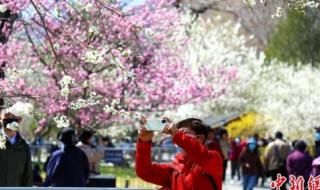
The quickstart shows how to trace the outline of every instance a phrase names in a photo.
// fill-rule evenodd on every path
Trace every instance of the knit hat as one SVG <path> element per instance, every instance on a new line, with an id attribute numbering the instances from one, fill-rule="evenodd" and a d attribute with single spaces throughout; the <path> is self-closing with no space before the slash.
<path id="1" fill-rule="evenodd" d="M 314 159 L 312 163 L 312 166 L 320 166 L 320 157 L 319 157 L 315 159 Z"/>

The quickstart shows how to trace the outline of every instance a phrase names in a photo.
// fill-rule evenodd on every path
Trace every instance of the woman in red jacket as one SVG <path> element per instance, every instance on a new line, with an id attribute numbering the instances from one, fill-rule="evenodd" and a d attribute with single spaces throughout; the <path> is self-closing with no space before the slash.
<path id="1" fill-rule="evenodd" d="M 142 179 L 148 182 L 158 185 L 163 186 L 163 189 L 178 190 L 208 190 L 212 189 L 217 190 L 222 190 L 222 169 L 223 171 L 222 159 L 218 152 L 209 150 L 205 147 L 204 143 L 207 137 L 206 125 L 201 120 L 193 118 L 189 118 L 179 122 L 175 125 L 171 124 L 166 125 L 163 131 L 163 133 L 171 135 L 174 143 L 184 150 L 181 153 L 177 154 L 174 161 L 168 164 L 164 164 L 152 163 L 151 158 L 151 144 L 153 133 L 146 130 L 145 125 L 146 123 L 144 119 L 143 125 L 139 133 L 139 137 L 137 145 L 136 162 L 136 174 Z"/>

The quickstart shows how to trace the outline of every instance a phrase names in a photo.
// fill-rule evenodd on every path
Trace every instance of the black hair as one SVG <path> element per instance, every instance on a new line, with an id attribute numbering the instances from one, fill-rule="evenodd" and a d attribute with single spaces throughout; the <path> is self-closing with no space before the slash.
<path id="1" fill-rule="evenodd" d="M 205 142 L 208 136 L 208 130 L 207 132 L 208 126 L 205 124 L 204 124 L 202 120 L 195 118 L 187 118 L 189 119 L 185 119 L 177 123 L 176 125 L 178 129 L 183 128 L 189 128 L 193 130 L 196 134 L 197 135 L 204 135 L 205 138 L 204 141 Z"/>
<path id="2" fill-rule="evenodd" d="M 88 128 L 84 128 L 81 133 L 79 137 L 79 139 L 82 143 L 87 144 L 89 139 L 94 135 L 94 131 L 92 129 Z"/>
<path id="3" fill-rule="evenodd" d="M 109 136 L 106 136 L 101 139 L 105 142 L 109 141 L 110 143 L 111 140 Z"/>
<path id="4" fill-rule="evenodd" d="M 295 148 L 296 143 L 300 140 L 296 139 L 294 140 L 293 140 L 291 144 L 293 148 L 294 146 Z"/>
<path id="5" fill-rule="evenodd" d="M 277 131 L 275 134 L 275 138 L 278 139 L 282 139 L 283 137 L 283 133 L 281 131 Z"/>
<path id="6" fill-rule="evenodd" d="M 74 145 L 76 142 L 76 137 L 74 129 L 70 128 L 64 128 L 63 130 L 59 132 L 58 137 L 58 139 L 66 145 Z"/>
<path id="7" fill-rule="evenodd" d="M 17 116 L 9 112 L 8 112 L 4 114 L 2 121 L 2 126 L 0 127 L 6 128 L 9 123 L 15 122 L 20 123 L 22 119 L 22 117 Z"/>
<path id="8" fill-rule="evenodd" d="M 306 150 L 307 146 L 306 142 L 302 140 L 297 140 L 294 146 L 295 149 L 303 152 Z"/>
<path id="9" fill-rule="evenodd" d="M 214 132 L 214 130 L 209 126 L 207 126 L 206 129 L 207 129 L 207 133 Z"/>
<path id="10" fill-rule="evenodd" d="M 219 136 L 220 134 L 220 138 L 222 138 L 223 135 L 228 135 L 228 131 L 225 129 L 221 129 L 220 132 Z"/>

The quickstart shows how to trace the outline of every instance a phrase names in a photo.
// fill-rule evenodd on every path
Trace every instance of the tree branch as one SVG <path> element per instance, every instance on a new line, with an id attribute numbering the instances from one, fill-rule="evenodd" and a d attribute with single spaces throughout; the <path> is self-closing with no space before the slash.
<path id="1" fill-rule="evenodd" d="M 66 73 L 63 65 L 59 57 L 58 56 L 57 52 L 56 52 L 52 41 L 48 32 L 47 26 L 46 25 L 45 20 L 37 6 L 35 4 L 33 0 L 30 0 L 30 1 L 35 9 L 40 18 L 41 21 L 46 34 L 46 37 L 49 42 L 50 46 L 55 57 L 55 61 L 58 61 L 60 64 L 64 72 L 65 73 Z"/>
<path id="2" fill-rule="evenodd" d="M 39 52 L 36 48 L 36 47 L 29 33 L 26 25 L 24 25 L 25 32 L 29 41 L 32 45 L 34 48 L 35 52 L 38 56 L 40 60 L 41 63 L 43 63 L 43 65 L 48 66 L 48 64 L 46 62 L 41 56 Z"/>

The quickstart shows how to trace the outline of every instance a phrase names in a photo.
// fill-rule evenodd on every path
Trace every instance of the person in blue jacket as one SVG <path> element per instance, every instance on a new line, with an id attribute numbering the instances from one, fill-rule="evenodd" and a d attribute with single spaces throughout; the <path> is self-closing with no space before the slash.
<path id="1" fill-rule="evenodd" d="M 75 146 L 76 141 L 76 137 L 74 129 L 69 128 L 64 128 L 60 133 L 58 138 L 63 144 L 62 149 L 55 151 L 52 156 L 47 166 L 47 172 L 50 183 L 51 181 L 51 186 L 60 187 L 85 187 L 89 177 L 89 164 L 88 159 L 85 153 L 79 148 Z"/>

